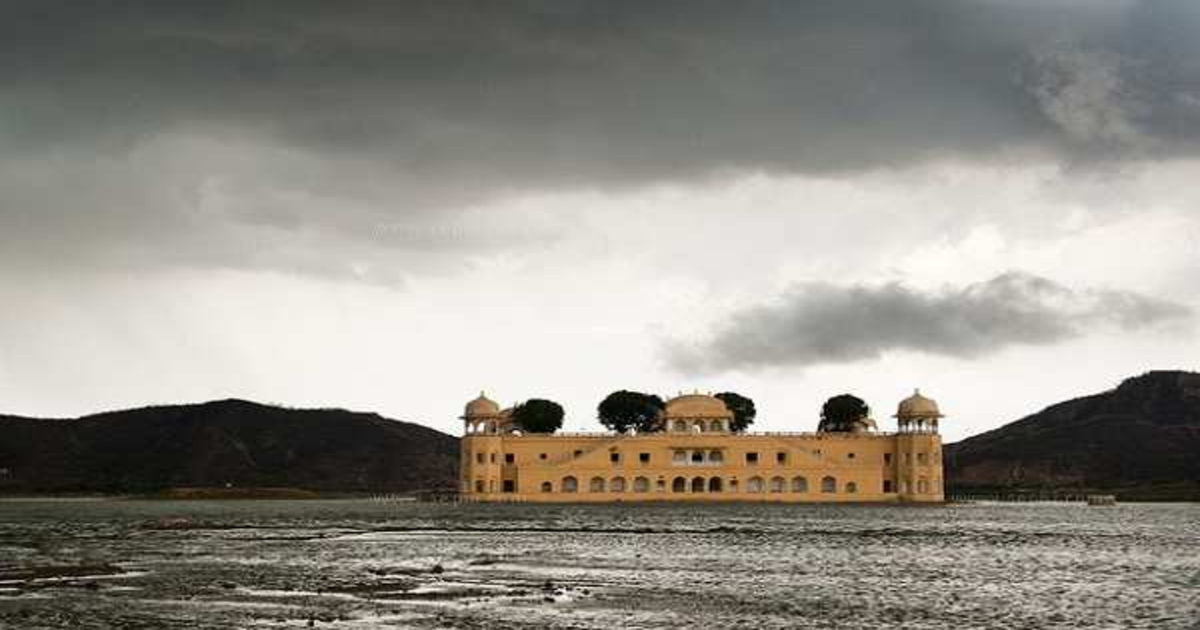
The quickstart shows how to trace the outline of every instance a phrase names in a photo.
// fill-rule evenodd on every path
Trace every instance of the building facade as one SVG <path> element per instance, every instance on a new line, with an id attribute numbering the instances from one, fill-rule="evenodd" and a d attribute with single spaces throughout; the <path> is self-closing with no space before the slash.
<path id="1" fill-rule="evenodd" d="M 736 433 L 730 430 L 733 415 L 720 399 L 704 394 L 681 395 L 668 401 L 662 415 L 663 431 L 637 434 L 523 434 L 513 426 L 511 412 L 482 395 L 468 403 L 463 417 L 466 432 L 461 442 L 461 498 L 471 501 L 526 502 L 715 501 L 936 503 L 943 501 L 942 448 L 937 424 L 942 415 L 934 401 L 916 392 L 898 405 L 896 433 L 877 433 L 871 421 L 863 422 L 855 432 L 795 433 Z"/>

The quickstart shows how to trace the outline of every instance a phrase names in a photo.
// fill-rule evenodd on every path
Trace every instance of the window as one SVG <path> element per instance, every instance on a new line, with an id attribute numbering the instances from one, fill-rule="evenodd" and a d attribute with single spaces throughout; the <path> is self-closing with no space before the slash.
<path id="1" fill-rule="evenodd" d="M 691 482 L 691 492 L 696 493 L 704 493 L 706 486 L 706 482 L 705 478 L 701 477 L 694 477 Z"/>
<path id="2" fill-rule="evenodd" d="M 926 452 L 918 453 L 918 463 L 924 465 L 928 463 L 928 456 Z"/>
<path id="3" fill-rule="evenodd" d="M 510 464 L 516 463 L 515 462 L 515 454 L 511 453 L 506 453 L 505 456 L 505 463 Z"/>
<path id="4" fill-rule="evenodd" d="M 847 459 L 855 459 L 856 455 L 854 452 L 849 452 L 847 456 Z"/>
<path id="5" fill-rule="evenodd" d="M 821 493 L 836 493 L 837 483 L 836 478 L 829 476 L 825 476 L 821 482 Z"/>
<path id="6" fill-rule="evenodd" d="M 548 493 L 552 492 L 552 483 L 548 481 L 541 483 L 540 489 L 544 493 Z"/>
<path id="7" fill-rule="evenodd" d="M 729 483 L 729 488 L 730 492 L 737 492 L 739 485 L 738 479 L 731 479 Z"/>
<path id="8" fill-rule="evenodd" d="M 650 482 L 648 478 L 640 476 L 635 478 L 633 485 L 633 491 L 636 493 L 645 493 L 649 491 L 650 487 Z"/>
<path id="9" fill-rule="evenodd" d="M 583 451 L 578 449 L 573 451 L 573 457 L 577 458 L 581 456 L 583 453 Z"/>
<path id="10" fill-rule="evenodd" d="M 688 432 L 688 427 L 687 423 L 683 420 L 676 420 L 674 423 L 674 430 L 677 432 Z"/>
<path id="11" fill-rule="evenodd" d="M 490 453 L 489 456 L 489 462 L 494 464 L 496 460 L 495 453 Z"/>
<path id="12" fill-rule="evenodd" d="M 673 462 L 678 463 L 686 463 L 688 458 L 687 452 L 683 450 L 675 450 L 673 453 Z"/>
<path id="13" fill-rule="evenodd" d="M 747 482 L 747 492 L 752 493 L 763 493 L 763 479 L 760 477 L 752 477 Z"/>
<path id="14" fill-rule="evenodd" d="M 904 456 L 904 463 L 907 464 L 911 464 L 912 462 L 912 454 L 910 453 L 905 453 Z"/>
<path id="15" fill-rule="evenodd" d="M 776 476 L 776 477 L 771 478 L 769 487 L 771 493 L 780 493 L 784 492 L 786 483 L 783 477 Z"/>
<path id="16" fill-rule="evenodd" d="M 918 493 L 924 494 L 929 492 L 929 486 L 928 481 L 924 479 L 920 479 L 917 485 Z"/>
<path id="17" fill-rule="evenodd" d="M 720 432 L 724 430 L 722 421 L 718 420 L 712 420 L 709 426 L 709 430 L 712 432 Z"/>
<path id="18" fill-rule="evenodd" d="M 883 493 L 893 493 L 893 480 L 883 480 Z"/>
<path id="19" fill-rule="evenodd" d="M 697 464 L 704 462 L 704 452 L 698 450 L 692 452 L 690 459 L 692 463 Z"/>
<path id="20" fill-rule="evenodd" d="M 812 454 L 816 457 L 820 457 L 822 454 L 822 450 L 820 449 L 813 449 Z"/>
<path id="21" fill-rule="evenodd" d="M 509 479 L 507 480 L 503 480 L 503 492 L 507 493 L 511 493 L 515 492 L 515 484 L 514 480 Z"/>
<path id="22" fill-rule="evenodd" d="M 776 463 L 781 465 L 787 463 L 787 453 L 782 451 L 776 453 Z"/>
<path id="23" fill-rule="evenodd" d="M 804 493 L 808 491 L 808 486 L 807 479 L 802 476 L 796 476 L 791 481 L 791 491 L 795 493 Z"/>
<path id="24" fill-rule="evenodd" d="M 857 491 L 857 486 L 856 482 L 846 482 L 845 489 L 846 493 L 851 494 L 855 494 Z"/>
<path id="25" fill-rule="evenodd" d="M 578 489 L 578 483 L 576 478 L 572 476 L 567 476 L 562 479 L 561 486 L 561 491 L 565 493 L 575 493 Z"/>
<path id="26" fill-rule="evenodd" d="M 892 464 L 892 454 L 890 453 L 885 453 L 884 456 L 884 463 L 888 465 Z"/>
<path id="27" fill-rule="evenodd" d="M 605 492 L 606 486 L 606 480 L 602 477 L 592 477 L 589 483 L 589 492 L 597 493 L 601 493 Z"/>
<path id="28" fill-rule="evenodd" d="M 539 459 L 542 460 L 546 460 L 547 458 L 547 454 L 545 453 L 540 453 L 539 455 Z"/>
<path id="29" fill-rule="evenodd" d="M 909 481 L 905 480 L 901 482 L 902 492 L 906 494 L 910 493 L 911 487 Z"/>
<path id="30" fill-rule="evenodd" d="M 677 493 L 681 493 L 686 491 L 687 487 L 687 480 L 682 477 L 675 477 L 672 482 L 672 492 Z"/>
<path id="31" fill-rule="evenodd" d="M 717 492 L 716 493 L 722 492 L 722 479 L 719 477 L 713 477 L 709 479 L 708 488 L 709 493 Z"/>
<path id="32" fill-rule="evenodd" d="M 757 464 L 758 460 L 758 452 L 747 452 L 745 457 L 747 464 Z"/>
<path id="33" fill-rule="evenodd" d="M 475 492 L 479 493 L 483 493 L 485 488 L 483 480 L 475 480 Z"/>
<path id="34" fill-rule="evenodd" d="M 626 488 L 626 480 L 622 477 L 613 477 L 610 482 L 610 488 L 611 492 L 617 493 L 621 493 L 625 492 Z"/>
<path id="35" fill-rule="evenodd" d="M 723 462 L 723 453 L 718 450 L 713 450 L 708 453 L 708 461 L 715 464 L 719 464 Z"/>
<path id="36" fill-rule="evenodd" d="M 655 486 L 657 492 L 661 493 L 666 491 L 666 485 L 664 480 L 660 478 L 656 481 Z"/>
<path id="37" fill-rule="evenodd" d="M 481 452 L 476 454 L 476 462 L 479 464 L 483 464 L 485 460 L 485 454 Z"/>
<path id="38" fill-rule="evenodd" d="M 621 460 L 620 452 L 610 452 L 610 461 L 614 464 L 619 464 Z"/>
<path id="39" fill-rule="evenodd" d="M 642 452 L 644 453 L 639 453 L 639 462 L 643 464 L 648 464 L 651 460 L 650 453 L 646 453 Z"/>

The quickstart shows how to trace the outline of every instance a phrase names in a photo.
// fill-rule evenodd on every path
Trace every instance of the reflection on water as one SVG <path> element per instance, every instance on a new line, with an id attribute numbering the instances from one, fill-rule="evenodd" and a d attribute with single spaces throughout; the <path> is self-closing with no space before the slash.
<path id="1" fill-rule="evenodd" d="M 1200 618 L 1200 505 L 1017 505 L 925 507 L 754 505 L 630 505 L 584 506 L 383 504 L 360 501 L 177 502 L 125 501 L 0 501 L 0 626 L 12 628 L 141 626 L 264 627 L 483 627 L 544 626 L 579 628 L 654 627 L 1081 627 L 1196 628 Z"/>

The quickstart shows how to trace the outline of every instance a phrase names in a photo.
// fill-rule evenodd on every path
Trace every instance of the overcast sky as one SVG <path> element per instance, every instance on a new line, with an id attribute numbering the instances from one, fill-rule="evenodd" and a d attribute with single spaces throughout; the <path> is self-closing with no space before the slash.
<path id="1" fill-rule="evenodd" d="M 949 440 L 998 426 L 1057 401 L 1106 389 L 1143 370 L 1200 368 L 1200 3 L 1192 1 L 994 0 L 923 2 L 438 2 L 6 2 L 0 10 L 0 412 L 60 416 L 138 405 L 235 397 L 287 404 L 368 410 L 458 433 L 462 404 L 483 389 L 504 404 L 544 396 L 565 404 L 568 429 L 595 428 L 595 406 L 610 390 L 737 391 L 757 400 L 762 430 L 813 430 L 824 399 L 848 391 L 866 399 L 885 428 L 896 402 L 917 387 L 942 403 Z"/>

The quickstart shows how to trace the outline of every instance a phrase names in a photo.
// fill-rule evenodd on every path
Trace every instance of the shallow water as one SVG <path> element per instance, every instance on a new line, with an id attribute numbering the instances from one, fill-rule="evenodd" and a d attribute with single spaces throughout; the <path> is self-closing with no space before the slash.
<path id="1" fill-rule="evenodd" d="M 907 507 L 765 505 L 609 505 L 605 506 L 445 505 L 356 501 L 0 501 L 0 627 L 325 627 L 329 628 L 541 626 L 571 628 L 659 627 L 986 627 L 1007 628 L 1092 627 L 1200 628 L 1200 505 L 1123 505 L 1097 509 L 1075 504 L 1028 504 Z"/>

